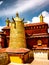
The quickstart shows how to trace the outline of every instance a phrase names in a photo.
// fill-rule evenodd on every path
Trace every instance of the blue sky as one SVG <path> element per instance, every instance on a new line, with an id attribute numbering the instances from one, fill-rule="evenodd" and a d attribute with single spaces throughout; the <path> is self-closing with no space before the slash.
<path id="1" fill-rule="evenodd" d="M 5 21 L 8 16 L 10 20 L 11 19 L 13 15 L 14 18 L 17 11 L 20 15 L 20 17 L 25 19 L 25 21 L 32 21 L 33 17 L 37 17 L 38 16 L 43 12 L 45 12 L 47 15 L 47 12 L 49 16 L 49 0 L 0 0 L 0 26 L 5 26 L 5 24 L 6 26 Z"/>

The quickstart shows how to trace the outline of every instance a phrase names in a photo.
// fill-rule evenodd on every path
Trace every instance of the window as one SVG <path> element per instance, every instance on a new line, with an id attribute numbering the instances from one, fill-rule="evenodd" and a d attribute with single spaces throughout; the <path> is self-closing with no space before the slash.
<path id="1" fill-rule="evenodd" d="M 37 28 L 38 30 L 38 25 Z"/>
<path id="2" fill-rule="evenodd" d="M 41 27 L 44 28 L 44 25 Z"/>
<path id="3" fill-rule="evenodd" d="M 37 43 L 37 45 L 40 45 L 38 46 L 42 45 L 42 41 L 40 40 L 38 40 Z"/>
<path id="4" fill-rule="evenodd" d="M 35 25 L 34 28 L 35 30 Z"/>
<path id="5" fill-rule="evenodd" d="M 41 26 L 38 27 L 41 29 Z"/>
<path id="6" fill-rule="evenodd" d="M 32 25 L 31 28 L 32 29 L 33 29 Z"/>

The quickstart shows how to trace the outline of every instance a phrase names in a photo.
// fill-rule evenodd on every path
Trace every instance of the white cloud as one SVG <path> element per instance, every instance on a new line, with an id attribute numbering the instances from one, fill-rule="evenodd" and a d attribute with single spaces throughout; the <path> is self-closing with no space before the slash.
<path id="1" fill-rule="evenodd" d="M 44 17 L 49 17 L 49 12 L 45 11 L 42 12 L 42 13 L 41 12 L 39 16 L 42 14 L 43 16 Z"/>
<path id="2" fill-rule="evenodd" d="M 36 23 L 40 22 L 40 21 L 39 17 L 33 17 L 32 22 L 32 23 Z"/>
<path id="3" fill-rule="evenodd" d="M 32 23 L 29 21 L 27 21 L 27 24 Z"/>
<path id="4" fill-rule="evenodd" d="M 42 14 L 44 17 L 49 17 L 49 12 L 45 11 L 43 11 Z"/>
<path id="5" fill-rule="evenodd" d="M 0 1 L 0 6 L 3 2 L 4 1 Z"/>
<path id="6" fill-rule="evenodd" d="M 18 3 L 15 3 L 15 5 L 9 8 L 2 10 L 0 10 L 0 16 L 7 15 L 12 15 L 16 13 L 16 11 L 21 12 L 27 11 L 28 10 L 33 9 L 39 6 L 44 7 L 42 5 L 46 5 L 46 1 L 47 2 L 49 1 L 47 0 L 33 0 L 35 1 L 31 0 L 20 0 L 22 1 L 18 0 Z M 4 13 L 3 14 L 3 12 L 4 12 Z M 44 3 L 45 3 L 45 4 L 44 4 Z"/>
<path id="7" fill-rule="evenodd" d="M 0 31 L 2 31 L 2 28 L 5 26 L 0 26 Z"/>
<path id="8" fill-rule="evenodd" d="M 45 17 L 44 20 L 45 23 L 48 23 L 49 26 L 49 17 Z"/>

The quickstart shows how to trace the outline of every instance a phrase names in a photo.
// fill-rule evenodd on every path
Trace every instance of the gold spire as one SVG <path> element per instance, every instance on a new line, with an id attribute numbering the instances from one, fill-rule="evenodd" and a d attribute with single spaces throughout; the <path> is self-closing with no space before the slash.
<path id="1" fill-rule="evenodd" d="M 6 20 L 6 25 L 9 26 L 10 21 L 8 17 Z"/>
<path id="2" fill-rule="evenodd" d="M 18 21 L 22 21 L 22 20 L 19 16 L 18 12 L 16 13 L 16 17 L 13 19 L 18 22 Z"/>
<path id="3" fill-rule="evenodd" d="M 19 17 L 18 11 L 16 14 L 16 17 Z"/>
<path id="4" fill-rule="evenodd" d="M 44 22 L 43 21 L 43 17 L 44 18 L 42 14 L 40 16 L 40 23 Z"/>

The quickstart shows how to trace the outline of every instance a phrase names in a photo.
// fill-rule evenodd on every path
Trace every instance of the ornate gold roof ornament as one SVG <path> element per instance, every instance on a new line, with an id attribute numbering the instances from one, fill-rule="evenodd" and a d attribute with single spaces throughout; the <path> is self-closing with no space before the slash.
<path id="1" fill-rule="evenodd" d="M 13 22 L 15 22 L 14 18 L 12 17 Z"/>
<path id="2" fill-rule="evenodd" d="M 10 21 L 8 17 L 6 20 L 6 25 L 9 26 Z"/>
<path id="3" fill-rule="evenodd" d="M 15 22 L 22 21 L 23 21 L 19 16 L 18 11 L 16 14 L 16 17 L 14 18 Z"/>
<path id="4" fill-rule="evenodd" d="M 22 18 L 19 18 L 19 15 L 17 11 L 16 16 L 17 17 L 21 20 L 24 21 L 24 18 L 20 19 Z"/>
<path id="5" fill-rule="evenodd" d="M 40 16 L 40 23 L 43 23 L 44 22 L 43 18 L 44 18 L 42 14 Z"/>
<path id="6" fill-rule="evenodd" d="M 14 18 L 12 17 L 13 22 L 12 23 L 14 24 L 14 28 L 16 28 L 16 24 Z"/>
<path id="7" fill-rule="evenodd" d="M 16 14 L 16 17 L 19 17 L 18 11 Z"/>

